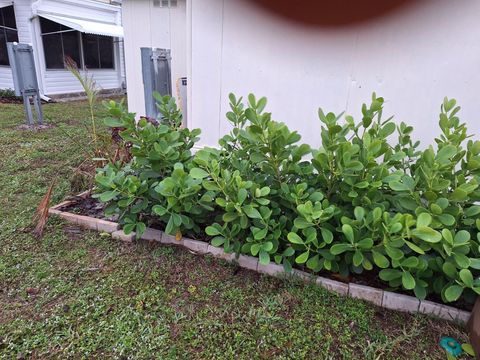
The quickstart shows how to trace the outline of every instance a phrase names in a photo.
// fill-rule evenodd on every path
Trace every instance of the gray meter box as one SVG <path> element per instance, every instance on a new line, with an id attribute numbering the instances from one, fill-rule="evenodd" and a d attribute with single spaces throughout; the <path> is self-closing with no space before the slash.
<path id="1" fill-rule="evenodd" d="M 171 53 L 169 49 L 151 48 L 141 48 L 142 70 L 146 112 L 146 116 L 154 118 L 158 117 L 158 110 L 153 95 L 154 92 L 158 92 L 161 96 L 172 95 L 171 70 Z"/>
<path id="2" fill-rule="evenodd" d="M 38 94 L 38 83 L 35 68 L 32 46 L 28 44 L 16 43 L 7 43 L 10 65 L 12 70 L 15 92 L 16 96 L 29 95 L 34 95 Z"/>
<path id="3" fill-rule="evenodd" d="M 34 119 L 30 103 L 30 97 L 32 97 L 34 106 L 35 106 L 38 118 L 38 124 L 43 126 L 43 116 L 38 83 L 35 68 L 32 46 L 28 44 L 12 42 L 7 43 L 8 56 L 13 77 L 15 92 L 16 96 L 22 96 L 26 114 L 27 116 L 27 124 L 32 127 L 34 123 Z"/>

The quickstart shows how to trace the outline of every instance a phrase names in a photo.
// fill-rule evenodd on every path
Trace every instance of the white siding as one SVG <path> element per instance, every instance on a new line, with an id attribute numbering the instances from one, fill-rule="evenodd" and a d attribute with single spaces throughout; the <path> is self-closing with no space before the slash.
<path id="1" fill-rule="evenodd" d="M 151 0 L 124 0 L 122 6 L 123 24 L 125 36 L 125 58 L 128 100 L 129 109 L 141 115 L 145 115 L 145 107 L 140 48 L 144 47 L 171 48 L 172 60 L 172 72 L 173 94 L 177 93 L 175 87 L 178 79 L 187 75 L 186 32 L 186 0 L 179 0 L 177 8 L 154 8 Z"/>
<path id="2" fill-rule="evenodd" d="M 31 17 L 30 0 L 15 0 L 14 4 L 14 8 L 18 32 L 19 42 L 31 43 L 31 36 L 29 24 L 29 18 Z M 11 71 L 10 67 L 0 66 L 0 88 L 13 88 L 13 80 Z"/>
<path id="3" fill-rule="evenodd" d="M 47 70 L 44 74 L 44 80 L 45 94 L 48 95 L 64 94 L 71 93 L 82 92 L 83 89 L 77 79 L 76 80 L 70 72 L 63 70 Z M 93 76 L 97 85 L 102 89 L 113 89 L 120 88 L 121 84 L 116 70 L 91 70 L 88 74 Z"/>
<path id="4" fill-rule="evenodd" d="M 118 7 L 106 4 L 91 0 L 83 0 L 79 1 L 73 0 L 42 0 L 42 2 L 36 6 L 39 12 L 57 15 L 65 15 L 77 18 L 87 19 L 110 24 L 117 24 Z"/>
<path id="5" fill-rule="evenodd" d="M 0 66 L 0 89 L 13 89 L 14 85 L 13 84 L 13 80 L 11 71 L 10 67 L 4 66 Z"/>
<path id="6" fill-rule="evenodd" d="M 480 104 L 478 94 L 480 54 L 480 2 L 475 0 L 454 1 L 444 0 L 411 2 L 410 6 L 366 23 L 331 29 L 307 27 L 284 20 L 255 6 L 254 1 L 214 0 L 203 1 L 189 0 L 191 9 L 191 68 L 190 72 L 191 96 L 190 126 L 202 128 L 202 144 L 216 145 L 218 138 L 229 129 L 224 114 L 228 109 L 228 92 L 244 95 L 252 92 L 269 98 L 268 111 L 272 111 L 274 119 L 287 123 L 289 127 L 300 132 L 304 141 L 314 145 L 319 145 L 320 125 L 316 113 L 319 106 L 328 111 L 340 112 L 344 110 L 359 119 L 361 102 L 368 102 L 373 91 L 387 99 L 385 115 L 394 114 L 397 121 L 405 121 L 415 126 L 414 136 L 426 144 L 432 143 L 434 136 L 438 135 L 438 111 L 444 96 L 456 97 L 462 107 L 461 120 L 466 121 L 472 134 L 480 135 Z M 142 35 L 148 29 L 137 29 Z"/>

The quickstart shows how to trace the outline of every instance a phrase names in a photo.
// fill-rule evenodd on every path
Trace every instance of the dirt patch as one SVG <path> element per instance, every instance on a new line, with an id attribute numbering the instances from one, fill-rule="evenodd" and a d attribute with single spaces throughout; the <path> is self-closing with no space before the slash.
<path id="1" fill-rule="evenodd" d="M 68 201 L 71 201 L 71 203 L 65 206 L 59 208 L 59 210 L 68 212 L 92 217 L 100 219 L 108 219 L 104 214 L 105 204 L 100 202 L 96 199 L 89 196 L 85 198 L 77 196 L 67 198 Z"/>
<path id="2" fill-rule="evenodd" d="M 23 104 L 23 102 L 22 98 L 13 97 L 11 98 L 0 98 L 0 103 L 3 104 Z"/>

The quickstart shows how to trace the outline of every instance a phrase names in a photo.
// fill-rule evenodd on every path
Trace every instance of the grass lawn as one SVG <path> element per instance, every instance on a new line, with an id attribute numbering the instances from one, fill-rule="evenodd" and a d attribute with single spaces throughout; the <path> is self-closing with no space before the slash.
<path id="1" fill-rule="evenodd" d="M 64 104 L 47 104 L 43 109 L 53 128 L 37 132 L 20 130 L 16 127 L 23 123 L 23 106 L 0 104 L 0 274 L 0 359 L 25 358 L 46 359 L 50 358 L 219 359 L 446 359 L 437 344 L 440 337 L 446 334 L 465 342 L 467 338 L 462 327 L 417 315 L 409 315 L 380 309 L 364 302 L 337 296 L 315 286 L 265 277 L 207 257 L 197 256 L 181 249 L 142 242 L 131 245 L 125 245 L 93 232 L 81 230 L 51 217 L 42 240 L 30 236 L 32 214 L 51 182 L 56 179 L 53 202 L 58 202 L 71 193 L 70 184 L 72 169 L 82 161 L 82 144 L 72 142 L 64 133 L 86 134 L 83 120 L 86 116 L 86 105 L 83 101 Z"/>

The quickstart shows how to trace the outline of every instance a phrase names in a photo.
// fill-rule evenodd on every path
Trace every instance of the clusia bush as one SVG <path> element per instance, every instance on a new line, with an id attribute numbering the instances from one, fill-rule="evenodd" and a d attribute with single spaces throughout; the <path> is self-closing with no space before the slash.
<path id="1" fill-rule="evenodd" d="M 461 298 L 471 303 L 480 292 L 480 206 L 476 204 L 480 197 L 480 142 L 469 138 L 466 127 L 456 115 L 460 109 L 454 100 L 444 99 L 439 122 L 440 132 L 435 145 L 422 150 L 411 136 L 413 128 L 405 123 L 395 124 L 391 118 L 383 119 L 384 99 L 373 94 L 370 105 L 363 104 L 361 121 L 319 110 L 321 147 L 317 149 L 301 143 L 300 135 L 280 122 L 272 121 L 270 113 L 264 111 L 267 100 L 249 95 L 246 103 L 230 94 L 230 110 L 226 115 L 233 129 L 219 141 L 219 148 L 204 148 L 193 154 L 192 149 L 201 131 L 183 128 L 181 113 L 171 97 L 158 97 L 159 119 L 135 121 L 135 116 L 113 101 L 108 104 L 111 117 L 105 120 L 108 126 L 123 128 L 120 134 L 131 150 L 132 160 L 126 164 L 111 163 L 98 171 L 96 178 L 96 197 L 107 203 L 106 214 L 118 214 L 125 232 L 141 234 L 150 223 L 163 223 L 166 232 L 180 237 L 186 232 L 200 238 L 208 237 L 214 246 L 222 247 L 228 252 L 258 256 L 261 264 L 277 263 L 289 270 L 293 267 L 307 268 L 313 272 L 325 271 L 344 275 L 371 272 L 387 283 L 389 288 L 412 292 L 421 300 L 432 293 L 440 295 L 445 303 Z"/>

